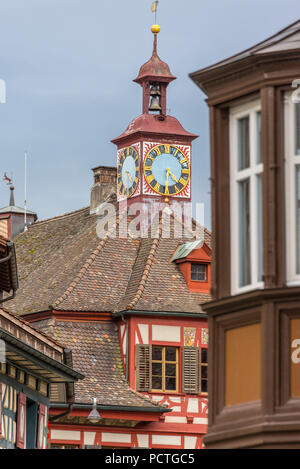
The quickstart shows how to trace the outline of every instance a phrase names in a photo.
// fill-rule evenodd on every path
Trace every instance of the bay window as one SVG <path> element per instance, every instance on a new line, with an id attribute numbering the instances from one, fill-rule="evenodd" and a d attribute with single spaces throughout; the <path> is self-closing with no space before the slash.
<path id="1" fill-rule="evenodd" d="M 285 165 L 286 210 L 287 268 L 287 285 L 300 285 L 300 103 L 293 102 L 291 92 L 285 98 Z"/>
<path id="2" fill-rule="evenodd" d="M 262 177 L 263 167 L 261 153 L 261 116 L 260 103 L 256 101 L 239 107 L 232 108 L 230 114 L 230 176 L 231 218 L 231 288 L 232 294 L 240 293 L 253 289 L 263 287 L 262 276 L 262 185 Z"/>

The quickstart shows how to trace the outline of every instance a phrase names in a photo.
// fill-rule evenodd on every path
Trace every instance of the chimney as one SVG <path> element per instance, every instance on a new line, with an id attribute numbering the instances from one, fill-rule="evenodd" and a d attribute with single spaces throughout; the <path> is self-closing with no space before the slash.
<path id="1" fill-rule="evenodd" d="M 94 183 L 92 187 L 91 192 L 90 213 L 92 214 L 96 212 L 97 207 L 107 199 L 111 194 L 116 194 L 117 186 L 117 167 L 101 166 L 97 167 L 92 169 L 94 176 Z"/>

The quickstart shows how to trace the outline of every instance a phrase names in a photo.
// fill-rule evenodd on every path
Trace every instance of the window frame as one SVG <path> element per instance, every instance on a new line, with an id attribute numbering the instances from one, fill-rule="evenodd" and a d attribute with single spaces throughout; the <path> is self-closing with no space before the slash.
<path id="1" fill-rule="evenodd" d="M 179 385 L 179 347 L 166 345 L 152 344 L 151 349 L 150 361 L 151 373 L 151 392 L 172 393 L 178 393 Z M 166 380 L 165 382 L 166 376 L 165 371 L 166 365 L 167 363 L 174 364 L 175 362 L 176 366 L 176 389 L 174 390 L 169 390 L 165 389 L 166 385 Z M 154 363 L 162 363 L 162 389 L 159 389 L 153 388 L 152 381 L 153 380 L 152 365 Z M 168 348 L 172 348 L 176 350 L 176 362 L 167 361 L 165 360 L 166 354 L 166 349 Z M 162 349 L 162 360 L 153 360 L 152 357 L 152 351 L 153 347 L 161 347 Z"/>
<path id="2" fill-rule="evenodd" d="M 252 215 L 258 213 L 258 190 L 259 186 L 258 177 L 262 178 L 263 168 L 262 156 L 260 152 L 260 160 L 258 163 L 258 144 L 261 137 L 257 131 L 257 114 L 261 112 L 261 105 L 260 100 L 255 100 L 242 105 L 232 107 L 230 110 L 229 141 L 230 150 L 229 154 L 230 176 L 230 227 L 231 233 L 230 237 L 231 253 L 231 294 L 234 295 L 257 289 L 261 289 L 265 286 L 263 280 L 258 281 L 259 269 L 259 254 L 262 262 L 262 252 L 263 248 L 262 243 L 263 237 L 261 233 L 261 248 L 258 241 L 259 239 L 258 229 L 259 229 L 258 217 Z M 239 195 L 240 183 L 249 180 L 249 232 L 250 238 L 249 242 L 250 250 L 249 258 L 250 270 L 250 282 L 245 285 L 240 285 L 240 235 L 241 221 L 239 217 Z M 249 146 L 250 150 L 249 167 L 239 170 L 239 137 L 238 132 L 239 120 L 249 116 Z M 262 217 L 260 228 L 262 234 Z M 262 179 L 260 187 L 262 188 Z M 236 248 L 238 245 L 238 252 Z"/>
<path id="3" fill-rule="evenodd" d="M 296 166 L 300 164 L 300 155 L 297 155 L 296 150 L 296 111 L 295 104 L 292 99 L 292 92 L 286 92 L 284 99 L 284 131 L 285 175 L 285 199 L 286 216 L 285 220 L 286 230 L 286 282 L 288 286 L 295 286 L 300 285 L 300 273 L 297 275 L 297 256 L 296 223 Z"/>
<path id="4" fill-rule="evenodd" d="M 208 281 L 208 265 L 206 263 L 202 262 L 191 262 L 190 271 L 190 281 L 193 282 L 198 282 L 207 283 Z M 192 266 L 195 265 L 199 265 L 204 266 L 205 274 L 205 279 L 203 280 L 196 279 L 192 279 Z"/>
<path id="5" fill-rule="evenodd" d="M 208 395 L 208 376 L 207 374 L 205 378 L 202 377 L 202 367 L 206 367 L 208 373 L 208 356 L 207 358 L 208 351 L 208 347 L 199 346 L 200 349 L 200 390 L 199 394 L 204 395 Z M 206 350 L 206 362 L 202 361 L 202 354 L 203 350 Z M 207 391 L 202 391 L 202 381 L 206 381 L 206 387 Z"/>

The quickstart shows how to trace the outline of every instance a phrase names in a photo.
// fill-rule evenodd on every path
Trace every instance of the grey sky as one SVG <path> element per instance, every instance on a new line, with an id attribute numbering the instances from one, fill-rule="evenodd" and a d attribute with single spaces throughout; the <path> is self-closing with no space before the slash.
<path id="1" fill-rule="evenodd" d="M 13 173 L 17 205 L 23 205 L 23 183 L 24 149 L 29 152 L 28 205 L 31 210 L 37 211 L 39 218 L 49 217 L 85 206 L 89 203 L 89 192 L 92 181 L 91 168 L 100 164 L 114 165 L 116 161 L 116 148 L 109 141 L 123 132 L 131 120 L 141 113 L 141 88 L 131 80 L 136 77 L 140 66 L 151 56 L 153 36 L 149 30 L 154 18 L 150 10 L 151 0 L 0 0 L 0 78 L 5 80 L 7 85 L 7 104 L 0 104 L 0 172 Z M 199 135 L 193 146 L 193 171 L 192 188 L 193 200 L 205 203 L 206 223 L 210 228 L 209 177 L 209 145 L 208 114 L 204 96 L 188 77 L 189 73 L 249 47 L 282 29 L 299 17 L 299 0 L 160 0 L 158 22 L 161 26 L 158 47 L 160 57 L 170 65 L 171 71 L 178 79 L 169 86 L 167 107 L 186 129 Z M 9 192 L 7 186 L 0 180 L 0 207 L 8 204 Z"/>

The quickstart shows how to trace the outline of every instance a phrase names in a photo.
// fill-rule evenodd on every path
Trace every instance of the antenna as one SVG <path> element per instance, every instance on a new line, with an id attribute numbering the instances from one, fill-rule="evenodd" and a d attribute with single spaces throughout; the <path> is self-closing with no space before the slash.
<path id="1" fill-rule="evenodd" d="M 27 151 L 25 151 L 24 156 L 24 231 L 27 231 Z"/>

